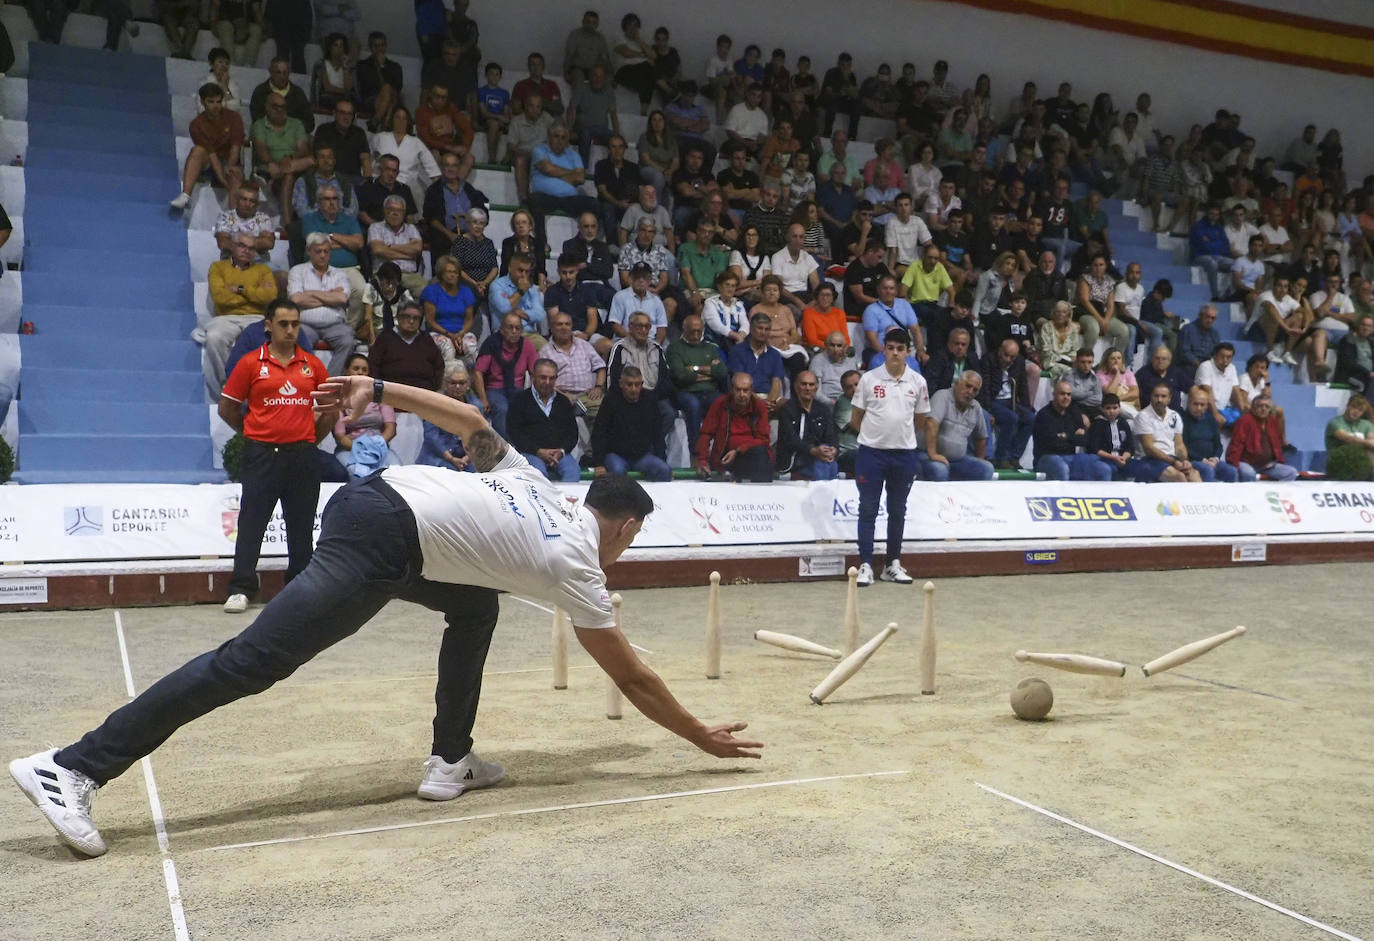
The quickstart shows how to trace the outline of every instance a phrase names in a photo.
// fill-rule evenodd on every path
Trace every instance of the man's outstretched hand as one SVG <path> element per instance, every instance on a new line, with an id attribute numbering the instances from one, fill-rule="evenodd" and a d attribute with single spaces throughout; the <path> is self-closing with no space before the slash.
<path id="1" fill-rule="evenodd" d="M 351 420 L 359 418 L 372 400 L 374 386 L 371 377 L 342 375 L 328 377 L 312 395 L 314 402 L 313 409 L 317 416 L 334 412 L 341 412 Z"/>
<path id="2" fill-rule="evenodd" d="M 735 738 L 732 733 L 741 731 L 747 728 L 747 722 L 740 721 L 707 728 L 703 739 L 697 743 L 698 747 L 712 755 L 721 758 L 761 758 L 759 751 L 765 745 L 760 741 Z"/>

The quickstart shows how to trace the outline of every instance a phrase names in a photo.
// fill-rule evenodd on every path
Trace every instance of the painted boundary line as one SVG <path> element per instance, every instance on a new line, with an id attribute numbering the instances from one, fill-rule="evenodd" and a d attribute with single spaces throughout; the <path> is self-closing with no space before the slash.
<path id="1" fill-rule="evenodd" d="M 646 795 L 555 805 L 509 811 L 502 811 L 349 830 L 206 847 L 199 852 L 245 849 L 427 827 L 504 818 L 547 814 L 573 810 L 652 802 L 733 792 L 766 789 L 838 781 L 884 777 L 908 774 L 908 770 L 885 771 L 803 778 Z"/>
<path id="2" fill-rule="evenodd" d="M 551 615 L 554 613 L 554 609 L 525 598 L 513 594 L 509 596 L 514 600 L 535 608 Z M 653 655 L 653 652 L 630 641 L 630 646 L 638 652 L 648 655 Z"/>
<path id="3" fill-rule="evenodd" d="M 162 858 L 162 865 L 175 937 L 180 941 L 190 941 L 176 869 L 171 857 L 164 817 L 150 759 L 144 756 L 141 763 L 158 845 Z M 132 700 L 136 695 L 120 612 L 116 610 L 114 614 L 116 632 L 128 697 Z"/>
<path id="4" fill-rule="evenodd" d="M 1172 861 L 1127 842 L 979 782 L 975 782 L 977 787 L 996 796 L 1165 866 L 1270 909 L 1347 941 L 1362 941 L 1362 939 L 1222 881 Z"/>

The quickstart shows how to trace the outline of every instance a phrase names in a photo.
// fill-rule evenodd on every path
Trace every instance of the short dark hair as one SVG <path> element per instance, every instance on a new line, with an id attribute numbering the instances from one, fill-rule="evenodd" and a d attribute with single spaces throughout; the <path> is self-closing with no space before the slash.
<path id="1" fill-rule="evenodd" d="M 910 348 L 912 344 L 911 333 L 905 327 L 893 327 L 884 334 L 883 340 L 884 346 L 890 343 L 899 343 Z"/>
<path id="2" fill-rule="evenodd" d="M 1118 395 L 1113 393 L 1104 392 L 1099 406 L 1103 408 L 1110 406 L 1120 406 L 1120 400 Z"/>
<path id="3" fill-rule="evenodd" d="M 208 62 L 212 65 L 218 59 L 231 60 L 230 53 L 222 47 L 217 46 L 211 49 L 207 57 Z"/>
<path id="4" fill-rule="evenodd" d="M 581 264 L 581 260 L 575 255 L 571 253 L 562 253 L 557 260 L 557 265 L 560 269 L 577 267 Z"/>
<path id="5" fill-rule="evenodd" d="M 1217 344 L 1212 351 L 1212 355 L 1215 356 L 1217 352 L 1225 350 L 1234 354 L 1235 350 L 1234 345 L 1229 342 L 1224 341 Z"/>
<path id="6" fill-rule="evenodd" d="M 386 280 L 399 283 L 401 280 L 401 272 L 398 265 L 393 261 L 387 261 L 376 267 L 374 275 L 377 280 Z"/>
<path id="7" fill-rule="evenodd" d="M 733 44 L 733 41 L 729 35 L 721 33 L 717 36 L 716 40 L 716 44 L 718 45 L 723 42 Z"/>
<path id="8" fill-rule="evenodd" d="M 1160 296 L 1167 299 L 1173 296 L 1173 288 L 1171 282 L 1166 279 L 1160 279 L 1155 284 L 1152 292 L 1160 294 Z"/>
<path id="9" fill-rule="evenodd" d="M 1092 349 L 1087 347 L 1080 347 L 1075 354 L 1075 359 L 1086 356 L 1090 358 L 1094 358 L 1094 353 Z"/>
<path id="10" fill-rule="evenodd" d="M 1267 362 L 1267 355 L 1263 353 L 1257 353 L 1250 356 L 1247 360 L 1245 366 L 1247 372 L 1258 363 L 1262 363 Z"/>
<path id="11" fill-rule="evenodd" d="M 374 41 L 380 39 L 386 42 L 387 38 L 385 33 L 379 30 L 374 30 L 369 33 L 368 38 L 368 43 L 369 45 Z"/>
<path id="12" fill-rule="evenodd" d="M 499 72 L 503 73 L 503 68 L 497 61 L 490 61 L 485 64 L 483 74 L 494 69 Z"/>
<path id="13" fill-rule="evenodd" d="M 216 82 L 207 82 L 198 89 L 199 99 L 203 102 L 216 98 L 223 99 L 225 95 L 224 90 Z"/>
<path id="14" fill-rule="evenodd" d="M 287 309 L 292 311 L 299 312 L 299 308 L 297 304 L 291 300 L 288 296 L 282 295 L 268 302 L 264 311 L 264 319 L 270 322 L 274 320 L 277 312 L 282 309 Z"/>

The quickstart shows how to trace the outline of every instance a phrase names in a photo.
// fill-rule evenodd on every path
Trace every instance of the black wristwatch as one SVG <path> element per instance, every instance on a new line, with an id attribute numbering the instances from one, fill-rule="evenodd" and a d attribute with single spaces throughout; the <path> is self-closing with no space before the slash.
<path id="1" fill-rule="evenodd" d="M 384 382 L 380 379 L 374 379 L 373 388 L 374 388 L 373 397 L 373 402 L 377 404 L 381 404 L 384 390 Z"/>

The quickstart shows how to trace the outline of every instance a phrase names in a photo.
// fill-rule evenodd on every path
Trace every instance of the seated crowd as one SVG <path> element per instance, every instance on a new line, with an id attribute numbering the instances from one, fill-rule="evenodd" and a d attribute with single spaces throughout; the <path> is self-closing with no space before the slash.
<path id="1" fill-rule="evenodd" d="M 1363 388 L 1374 375 L 1374 286 L 1360 266 L 1374 260 L 1374 179 L 1347 193 L 1336 130 L 1317 142 L 1310 126 L 1279 161 L 1258 157 L 1233 112 L 1189 129 L 1181 143 L 1155 125 L 1146 93 L 1123 115 L 1105 93 L 1077 104 L 1067 82 L 1045 99 L 1030 82 L 1007 108 L 993 102 L 988 76 L 957 92 L 942 60 L 924 80 L 910 64 L 859 79 L 847 54 L 817 79 L 804 55 L 789 72 L 785 51 L 748 46 L 737 60 L 724 34 L 699 81 L 688 76 L 663 27 L 646 43 L 635 14 L 624 16 L 619 39 L 607 39 L 589 10 L 563 50 L 568 101 L 532 52 L 527 76 L 507 91 L 494 61 L 477 81 L 476 25 L 460 11 L 430 38 L 415 112 L 382 33 L 368 36 L 368 57 L 352 61 L 350 32 L 327 36 L 308 91 L 293 83 L 290 51 L 249 98 L 251 127 L 245 133 L 229 43 L 212 53 L 177 208 L 202 180 L 231 193 L 213 229 L 224 257 L 209 270 L 212 319 L 205 332 L 206 392 L 216 397 L 243 331 L 273 296 L 287 294 L 338 367 L 445 391 L 480 405 L 503 434 L 555 479 L 636 470 L 651 480 L 671 479 L 666 444 L 680 415 L 696 471 L 750 479 L 828 479 L 852 473 L 857 434 L 849 419 L 858 376 L 883 362 L 881 337 L 894 326 L 911 331 L 910 369 L 922 374 L 933 398 L 919 460 L 925 479 L 989 479 L 999 470 L 1031 470 L 1056 479 L 1212 480 L 1287 479 L 1285 417 L 1269 396 L 1268 366 L 1307 361 L 1309 375 Z M 1238 370 L 1209 303 L 1187 320 L 1167 308 L 1174 286 L 1114 250 L 1103 196 L 1136 199 L 1159 231 L 1186 231 L 1190 258 L 1207 276 L 1215 302 L 1240 302 L 1269 347 Z M 476 135 L 483 134 L 488 161 L 510 166 L 520 204 L 499 247 L 486 235 L 491 200 L 471 183 Z M 422 460 L 469 470 L 460 442 L 426 428 Z M 616 109 L 616 86 L 634 91 L 646 121 L 632 148 Z M 866 162 L 850 149 L 863 116 L 894 122 Z M 390 437 L 381 414 L 366 429 L 335 433 L 341 454 L 360 436 Z M 551 213 L 576 219 L 576 233 L 558 246 L 547 241 Z M 268 255 L 279 236 L 289 243 L 290 270 L 272 271 Z M 1292 187 L 1274 176 L 1275 166 L 1297 175 Z"/>

